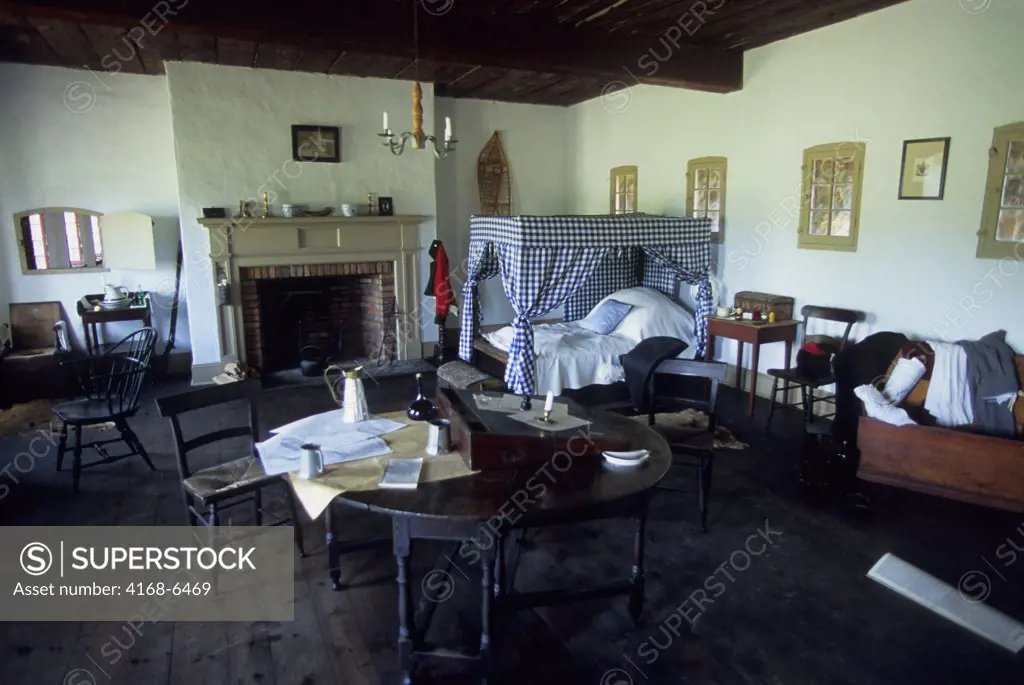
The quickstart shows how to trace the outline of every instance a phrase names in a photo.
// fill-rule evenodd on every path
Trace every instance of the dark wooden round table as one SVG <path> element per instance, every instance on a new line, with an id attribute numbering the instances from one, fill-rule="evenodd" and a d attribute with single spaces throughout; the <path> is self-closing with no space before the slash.
<path id="1" fill-rule="evenodd" d="M 636 467 L 613 467 L 598 456 L 584 455 L 585 436 L 545 461 L 510 469 L 482 471 L 471 476 L 422 484 L 414 491 L 381 490 L 343 493 L 334 501 L 392 517 L 394 550 L 398 566 L 399 610 L 399 650 L 406 683 L 411 683 L 416 666 L 452 658 L 460 663 L 475 662 L 485 682 L 491 669 L 491 609 L 510 610 L 628 595 L 630 615 L 636 620 L 642 612 L 644 591 L 644 540 L 648 503 L 652 490 L 665 475 L 673 462 L 666 440 L 639 420 L 603 413 L 600 419 L 611 429 L 627 438 L 632 448 L 650 450 L 649 458 Z M 632 573 L 627 581 L 586 589 L 563 589 L 516 593 L 506 586 L 506 578 L 515 574 L 506 568 L 506 541 L 515 530 L 627 516 L 636 520 Z M 482 592 L 482 626 L 479 656 L 451 656 L 423 649 L 422 638 L 432 614 L 436 602 L 427 596 L 414 617 L 407 566 L 412 541 L 417 538 L 458 542 L 457 553 L 464 560 L 481 565 L 483 586 L 494 590 Z M 332 582 L 339 589 L 340 569 L 337 537 L 328 514 L 328 548 Z M 449 563 L 430 572 L 447 574 L 454 554 L 443 556 Z"/>

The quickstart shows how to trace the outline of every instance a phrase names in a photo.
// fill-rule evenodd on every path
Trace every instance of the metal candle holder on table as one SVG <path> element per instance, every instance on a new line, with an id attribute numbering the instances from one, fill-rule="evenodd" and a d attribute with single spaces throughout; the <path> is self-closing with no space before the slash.
<path id="1" fill-rule="evenodd" d="M 547 424 L 554 424 L 558 422 L 551 418 L 551 410 L 545 410 L 542 416 L 538 417 L 536 421 Z"/>

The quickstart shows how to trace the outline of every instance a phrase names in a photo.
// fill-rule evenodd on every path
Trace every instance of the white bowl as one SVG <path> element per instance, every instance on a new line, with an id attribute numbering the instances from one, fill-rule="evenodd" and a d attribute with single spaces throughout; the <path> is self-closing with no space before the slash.
<path id="1" fill-rule="evenodd" d="M 639 450 L 631 452 L 621 452 L 605 451 L 602 453 L 605 460 L 610 465 L 622 467 L 631 467 L 639 465 L 648 459 L 650 455 L 649 450 Z"/>
<path id="2" fill-rule="evenodd" d="M 358 205 L 352 204 L 341 204 L 340 209 L 341 215 L 345 217 L 356 217 L 359 213 L 359 209 Z"/>

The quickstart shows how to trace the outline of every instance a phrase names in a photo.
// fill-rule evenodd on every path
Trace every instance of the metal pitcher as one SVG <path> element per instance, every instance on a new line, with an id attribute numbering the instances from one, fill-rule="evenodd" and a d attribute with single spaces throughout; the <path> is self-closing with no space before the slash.
<path id="1" fill-rule="evenodd" d="M 362 379 L 363 367 L 359 366 L 353 369 L 344 369 L 336 365 L 332 365 L 325 370 L 324 375 L 325 381 L 335 403 L 343 409 L 343 423 L 354 423 L 368 419 L 369 415 L 364 385 Z M 330 376 L 331 372 L 339 372 L 343 374 L 344 381 L 342 397 L 339 398 L 337 388 L 340 379 L 332 380 Z"/>
<path id="2" fill-rule="evenodd" d="M 323 453 L 321 447 L 315 444 L 308 443 L 301 446 L 300 467 L 298 473 L 299 478 L 309 480 L 314 478 L 322 474 L 324 469 Z"/>

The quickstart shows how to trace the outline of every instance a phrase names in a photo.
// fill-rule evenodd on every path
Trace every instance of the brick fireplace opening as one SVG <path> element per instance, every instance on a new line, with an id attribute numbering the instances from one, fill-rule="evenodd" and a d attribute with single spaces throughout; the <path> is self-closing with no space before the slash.
<path id="1" fill-rule="evenodd" d="M 370 358 L 390 362 L 396 357 L 394 266 L 392 262 L 356 262 L 307 265 L 244 267 L 239 269 L 247 364 L 264 374 L 298 367 L 300 359 L 321 357 L 331 363 Z"/>

